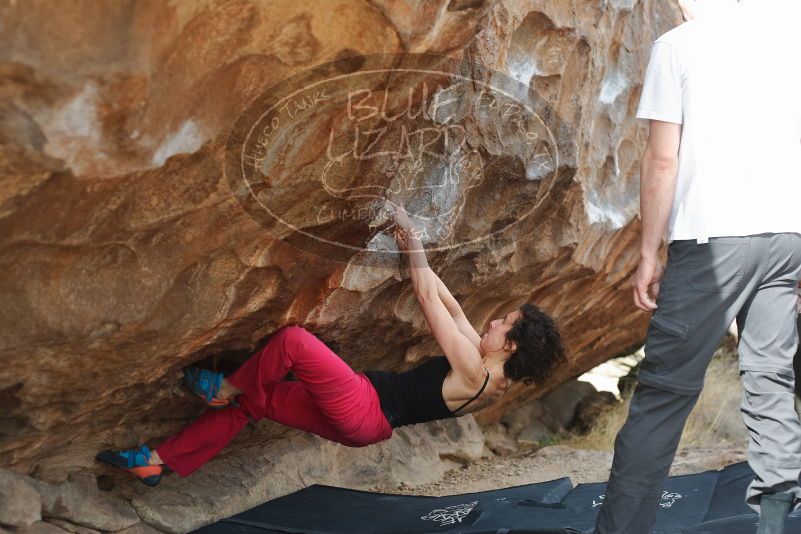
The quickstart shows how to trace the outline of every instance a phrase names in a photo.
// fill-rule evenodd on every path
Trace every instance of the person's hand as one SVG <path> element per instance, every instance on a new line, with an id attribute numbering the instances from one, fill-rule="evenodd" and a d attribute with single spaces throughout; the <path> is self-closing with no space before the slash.
<path id="1" fill-rule="evenodd" d="M 637 271 L 632 280 L 633 293 L 635 305 L 644 311 L 651 311 L 657 308 L 655 301 L 658 295 L 661 281 L 663 273 L 663 269 L 656 256 L 651 257 L 647 256 L 642 256 Z M 649 288 L 653 293 L 653 300 L 649 294 Z"/>
<path id="2" fill-rule="evenodd" d="M 394 230 L 393 235 L 397 244 L 399 249 L 403 252 L 408 252 L 408 242 L 407 240 L 408 236 L 405 231 L 401 229 L 396 227 Z"/>
<path id="3" fill-rule="evenodd" d="M 415 230 L 409 231 L 396 227 L 393 232 L 394 237 L 399 249 L 406 254 L 417 252 L 421 252 L 423 248 L 422 242 L 419 235 L 419 231 Z"/>
<path id="4" fill-rule="evenodd" d="M 408 233 L 413 233 L 417 230 L 413 223 L 410 219 L 402 204 L 398 204 L 395 210 L 394 217 L 394 221 L 397 227 L 404 231 Z"/>

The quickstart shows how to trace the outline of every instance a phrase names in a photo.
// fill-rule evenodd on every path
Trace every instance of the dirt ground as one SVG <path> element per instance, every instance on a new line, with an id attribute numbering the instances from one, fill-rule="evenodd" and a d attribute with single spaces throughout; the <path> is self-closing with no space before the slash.
<path id="1" fill-rule="evenodd" d="M 373 491 L 396 494 L 440 496 L 483 491 L 552 480 L 568 476 L 574 484 L 597 482 L 605 482 L 608 478 L 612 460 L 612 452 L 580 449 L 557 445 L 513 456 L 485 458 L 465 466 L 449 470 L 441 480 L 421 486 L 375 487 Z M 746 460 L 745 449 L 728 445 L 707 447 L 689 447 L 678 451 L 671 470 L 670 476 L 696 473 L 712 469 L 718 469 L 730 464 Z"/>

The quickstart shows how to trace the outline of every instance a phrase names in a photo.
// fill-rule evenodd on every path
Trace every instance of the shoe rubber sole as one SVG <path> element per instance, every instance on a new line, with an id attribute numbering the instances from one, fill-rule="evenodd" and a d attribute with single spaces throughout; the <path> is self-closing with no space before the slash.
<path id="1" fill-rule="evenodd" d="M 109 450 L 105 450 L 96 455 L 96 459 L 127 471 L 135 475 L 141 481 L 145 484 L 151 487 L 156 486 L 160 481 L 163 468 L 160 466 L 139 466 L 128 469 L 126 460 L 118 456 L 115 451 Z"/>

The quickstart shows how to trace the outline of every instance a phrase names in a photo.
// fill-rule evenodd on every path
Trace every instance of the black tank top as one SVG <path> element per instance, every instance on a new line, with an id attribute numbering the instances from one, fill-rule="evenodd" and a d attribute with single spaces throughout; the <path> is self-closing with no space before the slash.
<path id="1" fill-rule="evenodd" d="M 444 380 L 451 367 L 446 357 L 442 355 L 428 358 L 421 364 L 405 372 L 379 371 L 366 371 L 365 374 L 378 392 L 382 410 L 393 428 L 406 425 L 453 417 L 478 397 L 486 387 L 489 377 L 489 371 L 481 388 L 477 394 L 453 412 L 447 406 L 442 395 L 442 388 Z"/>

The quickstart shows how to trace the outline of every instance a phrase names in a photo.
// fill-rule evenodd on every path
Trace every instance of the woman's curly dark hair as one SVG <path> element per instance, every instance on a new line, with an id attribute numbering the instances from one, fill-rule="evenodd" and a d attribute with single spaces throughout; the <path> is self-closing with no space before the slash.
<path id="1" fill-rule="evenodd" d="M 514 381 L 523 381 L 527 386 L 534 382 L 541 383 L 551 376 L 556 367 L 567 362 L 560 332 L 553 319 L 533 304 L 526 303 L 519 307 L 522 315 L 505 335 L 508 341 L 514 341 L 517 345 L 517 349 L 504 364 L 504 375 Z"/>

